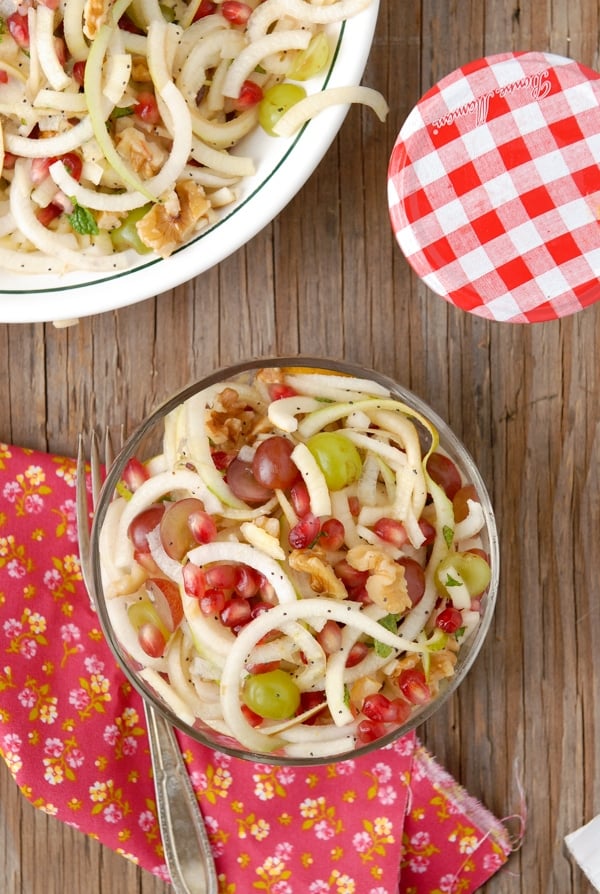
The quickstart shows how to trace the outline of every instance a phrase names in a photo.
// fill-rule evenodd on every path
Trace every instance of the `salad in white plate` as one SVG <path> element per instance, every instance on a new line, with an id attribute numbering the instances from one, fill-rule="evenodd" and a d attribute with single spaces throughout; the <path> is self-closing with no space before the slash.
<path id="1" fill-rule="evenodd" d="M 166 258 L 216 221 L 219 210 L 237 202 L 241 182 L 255 174 L 257 159 L 230 151 L 259 127 L 269 134 L 289 136 L 327 105 L 358 102 L 370 105 L 383 120 L 388 108 L 380 93 L 365 87 L 337 87 L 310 95 L 305 85 L 329 67 L 332 49 L 328 28 L 364 11 L 373 0 L 337 0 L 321 3 L 304 0 L 164 0 L 23 0 L 3 0 L 0 29 L 0 267 L 12 273 L 45 275 L 70 272 L 117 273 L 148 255 Z"/>
<path id="2" fill-rule="evenodd" d="M 161 443 L 149 460 L 132 455 L 122 462 L 114 496 L 103 511 L 97 538 L 103 608 L 119 650 L 144 683 L 182 724 L 212 732 L 215 742 L 257 755 L 312 759 L 342 754 L 384 740 L 437 700 L 454 676 L 461 654 L 479 629 L 492 572 L 487 551 L 489 517 L 480 501 L 481 492 L 440 446 L 438 430 L 427 416 L 399 398 L 378 381 L 325 369 L 266 365 L 210 385 L 186 398 L 165 415 Z"/>

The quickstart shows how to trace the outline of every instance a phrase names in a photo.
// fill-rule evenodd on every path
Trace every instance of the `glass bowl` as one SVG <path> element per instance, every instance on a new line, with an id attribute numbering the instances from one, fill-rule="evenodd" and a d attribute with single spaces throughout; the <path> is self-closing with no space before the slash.
<path id="1" fill-rule="evenodd" d="M 296 765 L 332 763 L 387 745 L 430 718 L 461 684 L 483 644 L 493 616 L 499 581 L 499 550 L 493 510 L 482 478 L 468 452 L 440 417 L 413 394 L 381 374 L 352 364 L 308 357 L 279 357 L 247 361 L 215 372 L 171 397 L 154 411 L 129 438 L 106 475 L 92 529 L 93 586 L 101 625 L 114 655 L 134 688 L 179 730 L 212 749 L 252 761 Z"/>

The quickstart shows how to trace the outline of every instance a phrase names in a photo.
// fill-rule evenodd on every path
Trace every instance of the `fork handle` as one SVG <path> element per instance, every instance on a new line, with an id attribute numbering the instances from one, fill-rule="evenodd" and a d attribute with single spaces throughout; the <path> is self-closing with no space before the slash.
<path id="1" fill-rule="evenodd" d="M 144 701 L 150 748 L 153 764 L 157 809 L 165 856 L 174 889 L 177 894 L 217 894 L 218 888 L 215 865 L 205 825 L 172 727 L 167 720 Z"/>

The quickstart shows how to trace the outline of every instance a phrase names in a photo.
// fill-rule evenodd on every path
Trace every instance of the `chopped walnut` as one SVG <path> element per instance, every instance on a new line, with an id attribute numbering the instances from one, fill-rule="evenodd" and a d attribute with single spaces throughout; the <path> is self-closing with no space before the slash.
<path id="1" fill-rule="evenodd" d="M 163 257 L 167 257 L 180 245 L 185 243 L 210 208 L 210 203 L 201 187 L 191 181 L 183 181 L 175 186 L 175 190 L 168 195 L 163 203 L 156 205 L 135 225 L 141 240 Z"/>
<path id="2" fill-rule="evenodd" d="M 266 429 L 268 422 L 264 414 L 247 404 L 234 388 L 226 387 L 217 395 L 212 408 L 207 412 L 206 427 L 210 438 L 213 444 L 220 447 L 226 452 L 237 452 L 241 446 L 252 442 L 257 434 Z"/>
<path id="3" fill-rule="evenodd" d="M 305 549 L 296 549 L 291 552 L 288 559 L 290 566 L 295 570 L 310 574 L 310 588 L 317 593 L 324 593 L 338 599 L 348 599 L 348 593 L 342 581 L 336 576 L 332 566 L 317 555 L 313 550 Z"/>
<path id="4" fill-rule="evenodd" d="M 411 606 L 411 601 L 409 596 L 403 567 L 395 561 L 383 550 L 371 545 L 363 545 L 354 547 L 348 551 L 347 562 L 359 571 L 371 571 L 366 583 L 366 591 L 373 602 L 390 613 L 395 614 L 403 612 Z"/>
<path id="5" fill-rule="evenodd" d="M 144 178 L 152 177 L 162 166 L 166 158 L 166 151 L 154 143 L 149 142 L 143 134 L 133 126 L 127 126 L 116 136 L 115 143 L 120 155 L 129 162 L 133 170 Z"/>
<path id="6" fill-rule="evenodd" d="M 268 385 L 271 384 L 279 384 L 282 380 L 282 373 L 281 368 L 275 367 L 265 367 L 257 372 L 256 379 Z"/>
<path id="7" fill-rule="evenodd" d="M 142 56 L 133 56 L 132 61 L 131 78 L 134 82 L 141 83 L 151 82 L 152 79 L 149 70 L 146 58 Z"/>
<path id="8" fill-rule="evenodd" d="M 119 212 L 103 211 L 96 212 L 96 220 L 99 228 L 105 230 L 112 230 L 120 225 L 125 215 Z"/>
<path id="9" fill-rule="evenodd" d="M 100 28 L 106 20 L 110 8 L 112 4 L 112 0 L 86 0 L 83 12 L 83 32 L 88 39 L 93 40 L 96 36 Z"/>

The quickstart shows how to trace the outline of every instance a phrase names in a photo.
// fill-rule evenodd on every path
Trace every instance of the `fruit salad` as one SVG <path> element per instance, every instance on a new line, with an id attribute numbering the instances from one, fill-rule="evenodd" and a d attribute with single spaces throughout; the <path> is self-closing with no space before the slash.
<path id="1" fill-rule="evenodd" d="M 98 540 L 103 594 L 113 636 L 143 681 L 182 724 L 201 730 L 214 745 L 254 754 L 309 759 L 340 755 L 390 739 L 440 697 L 455 674 L 461 653 L 479 627 L 491 576 L 486 517 L 479 491 L 440 444 L 439 433 L 430 420 L 377 381 L 323 369 L 267 366 L 215 383 L 189 396 L 165 416 L 160 445 L 150 458 L 131 455 L 123 462 L 115 494 L 104 515 Z"/>

